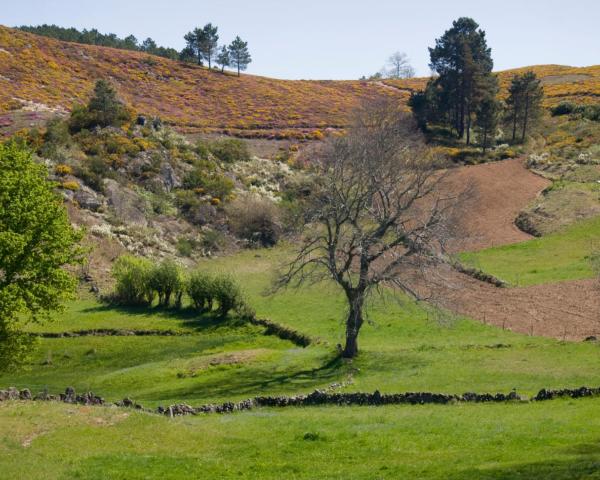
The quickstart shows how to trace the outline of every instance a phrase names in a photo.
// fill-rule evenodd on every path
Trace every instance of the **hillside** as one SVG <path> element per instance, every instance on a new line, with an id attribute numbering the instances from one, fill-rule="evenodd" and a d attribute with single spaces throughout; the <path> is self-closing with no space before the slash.
<path id="1" fill-rule="evenodd" d="M 137 52 L 63 42 L 0 26 L 0 113 L 21 108 L 28 101 L 54 108 L 69 109 L 74 103 L 86 101 L 96 79 L 109 77 L 116 84 L 122 97 L 139 112 L 159 116 L 166 122 L 185 132 L 213 131 L 249 137 L 286 138 L 320 138 L 320 130 L 344 126 L 349 111 L 358 99 L 384 94 L 397 96 L 405 102 L 412 90 L 420 88 L 426 83 L 424 78 L 383 82 L 279 80 L 251 75 L 236 76 Z M 580 68 L 551 65 L 530 67 L 544 80 L 548 106 L 568 98 L 580 103 L 591 102 L 600 95 L 600 66 Z M 518 70 L 499 72 L 502 86 L 506 87 L 510 76 Z M 44 108 L 29 103 L 29 109 Z"/>

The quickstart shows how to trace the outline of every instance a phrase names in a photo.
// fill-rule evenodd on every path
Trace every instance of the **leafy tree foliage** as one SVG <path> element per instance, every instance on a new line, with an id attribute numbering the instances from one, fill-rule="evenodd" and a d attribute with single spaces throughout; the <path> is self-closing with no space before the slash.
<path id="1" fill-rule="evenodd" d="M 96 127 L 120 126 L 130 120 L 130 114 L 123 103 L 118 99 L 117 94 L 113 86 L 106 80 L 101 79 L 96 82 L 93 95 L 86 107 L 76 107 L 73 111 L 69 121 L 69 125 L 72 131 L 78 131 L 84 129 L 90 129 Z"/>
<path id="2" fill-rule="evenodd" d="M 238 76 L 240 75 L 240 71 L 244 71 L 252 60 L 248 48 L 248 43 L 243 41 L 239 36 L 237 36 L 228 47 L 230 54 L 231 61 L 231 65 L 237 69 Z"/>
<path id="3" fill-rule="evenodd" d="M 491 50 L 487 45 L 485 33 L 473 19 L 463 17 L 453 22 L 453 26 L 437 39 L 435 47 L 429 49 L 430 55 L 430 68 L 439 75 L 430 82 L 427 87 L 430 91 L 427 96 L 435 102 L 434 111 L 439 122 L 449 124 L 456 130 L 458 137 L 462 139 L 466 135 L 466 143 L 470 144 L 470 133 L 473 117 L 478 108 L 479 103 L 493 87 L 493 83 L 490 79 L 493 66 L 491 55 Z"/>
<path id="4" fill-rule="evenodd" d="M 218 32 L 218 27 L 208 23 L 202 28 L 197 27 L 192 31 L 188 32 L 184 37 L 186 41 L 186 47 L 188 52 L 193 52 L 199 65 L 203 65 L 203 61 L 207 61 L 210 69 L 212 66 L 212 60 L 217 56 L 218 48 L 218 41 L 219 37 Z"/>
<path id="5" fill-rule="evenodd" d="M 521 75 L 514 76 L 509 87 L 509 95 L 506 101 L 508 109 L 508 119 L 512 132 L 512 142 L 519 140 L 524 143 L 528 131 L 539 118 L 541 113 L 541 104 L 543 97 L 543 89 L 540 81 L 533 71 L 528 71 Z"/>
<path id="6" fill-rule="evenodd" d="M 29 337 L 21 333 L 19 328 L 22 322 L 47 320 L 50 313 L 61 309 L 64 301 L 72 296 L 77 282 L 63 267 L 79 263 L 82 258 L 82 249 L 77 245 L 83 234 L 72 227 L 60 198 L 54 193 L 52 184 L 47 181 L 47 171 L 45 167 L 34 162 L 30 152 L 12 141 L 6 144 L 0 144 L 0 370 L 16 366 L 22 361 L 31 345 Z"/>

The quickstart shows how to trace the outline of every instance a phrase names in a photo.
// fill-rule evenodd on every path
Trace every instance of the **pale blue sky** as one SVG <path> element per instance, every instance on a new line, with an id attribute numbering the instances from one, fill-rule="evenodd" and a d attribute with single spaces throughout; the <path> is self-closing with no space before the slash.
<path id="1" fill-rule="evenodd" d="M 471 16 L 486 30 L 497 70 L 535 64 L 555 63 L 580 66 L 600 64 L 600 0 L 505 0 L 497 1 L 475 0 L 409 0 L 305 0 L 301 1 L 265 0 L 195 0 L 0 0 L 0 24 L 11 26 L 25 24 L 55 23 L 62 26 L 95 27 L 105 33 L 112 32 L 122 36 L 133 33 L 139 40 L 151 35 L 159 44 L 180 49 L 183 45 L 182 35 L 195 26 L 211 22 L 219 26 L 221 40 L 228 42 L 237 34 L 248 41 L 254 60 L 247 72 L 281 78 L 350 79 L 373 73 L 381 68 L 389 54 L 397 50 L 406 51 L 419 75 L 428 75 L 428 48 L 459 16 Z"/>

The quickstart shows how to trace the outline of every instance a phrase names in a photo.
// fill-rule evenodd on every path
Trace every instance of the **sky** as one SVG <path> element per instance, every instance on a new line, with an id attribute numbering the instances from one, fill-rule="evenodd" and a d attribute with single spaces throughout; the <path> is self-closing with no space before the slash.
<path id="1" fill-rule="evenodd" d="M 150 36 L 160 45 L 181 49 L 184 45 L 183 35 L 196 26 L 211 22 L 219 27 L 220 40 L 227 44 L 237 35 L 248 41 L 253 60 L 248 73 L 288 79 L 353 79 L 379 71 L 394 51 L 406 52 L 419 76 L 429 75 L 428 50 L 457 17 L 468 16 L 473 17 L 486 32 L 496 70 L 548 63 L 582 66 L 600 64 L 600 0 L 456 0 L 452 1 L 436 0 L 304 0 L 300 1 L 268 0 L 63 0 L 0 0 L 0 24 L 11 26 L 48 23 L 68 27 L 95 28 L 104 33 L 115 33 L 121 37 L 133 34 L 140 40 Z"/>

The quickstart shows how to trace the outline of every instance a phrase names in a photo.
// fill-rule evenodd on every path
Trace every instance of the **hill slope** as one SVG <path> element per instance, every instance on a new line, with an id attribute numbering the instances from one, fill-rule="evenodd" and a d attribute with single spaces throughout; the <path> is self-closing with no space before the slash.
<path id="1" fill-rule="evenodd" d="M 314 130 L 344 125 L 349 111 L 357 100 L 382 94 L 396 96 L 405 102 L 412 90 L 420 88 L 427 82 L 424 78 L 381 82 L 280 80 L 251 75 L 235 76 L 138 52 L 63 42 L 0 26 L 0 113 L 21 107 L 27 101 L 68 109 L 75 103 L 85 101 L 97 78 L 110 78 L 116 83 L 123 98 L 142 113 L 161 116 L 163 120 L 185 131 L 223 131 L 248 136 L 319 136 Z M 548 65 L 531 67 L 544 81 L 549 105 L 566 98 L 587 103 L 600 97 L 600 66 L 580 68 Z M 515 70 L 499 73 L 504 89 Z"/>

